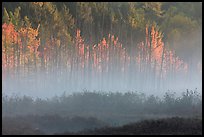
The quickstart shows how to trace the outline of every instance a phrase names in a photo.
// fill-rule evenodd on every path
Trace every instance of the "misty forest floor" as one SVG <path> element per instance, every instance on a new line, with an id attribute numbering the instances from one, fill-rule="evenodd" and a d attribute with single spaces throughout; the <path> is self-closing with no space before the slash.
<path id="1" fill-rule="evenodd" d="M 109 135 L 201 135 L 202 133 L 202 120 L 200 119 L 194 119 L 190 118 L 186 119 L 186 118 L 173 117 L 171 118 L 162 119 L 154 120 L 145 120 L 140 122 L 128 124 L 120 127 L 107 127 L 100 129 L 92 130 L 88 131 L 84 131 L 76 133 L 77 134 L 87 134 L 100 135 L 104 134 Z"/>
<path id="2" fill-rule="evenodd" d="M 5 96 L 2 97 L 2 135 L 25 135 L 29 134 L 34 135 L 46 134 L 50 135 L 57 134 L 108 134 L 182 134 L 186 135 L 191 134 L 202 134 L 202 96 L 195 91 L 188 91 L 188 90 L 178 97 L 174 96 L 176 94 L 166 93 L 162 99 L 155 96 L 146 96 L 137 92 L 118 93 L 88 92 L 84 92 L 66 96 L 66 95 L 45 100 L 39 99 L 34 100 L 30 97 L 25 96 L 21 97 L 15 96 L 11 97 Z"/>
<path id="3" fill-rule="evenodd" d="M 164 118 L 148 120 L 143 120 L 138 122 L 126 124 L 127 125 L 112 127 L 114 126 L 109 126 L 104 122 L 94 118 L 89 118 L 77 117 L 69 118 L 54 116 L 27 116 L 29 117 L 23 116 L 25 117 L 3 117 L 2 130 L 2 135 L 40 135 L 47 134 L 70 135 L 104 135 L 102 134 L 109 135 L 126 135 L 124 134 L 133 135 L 140 135 L 138 134 L 147 135 L 186 135 L 202 135 L 202 118 L 186 118 L 178 117 Z M 80 131 L 73 130 L 75 128 L 79 128 L 84 129 Z M 49 133 L 48 130 L 54 131 Z M 69 130 L 67 129 L 72 129 L 72 132 Z"/>

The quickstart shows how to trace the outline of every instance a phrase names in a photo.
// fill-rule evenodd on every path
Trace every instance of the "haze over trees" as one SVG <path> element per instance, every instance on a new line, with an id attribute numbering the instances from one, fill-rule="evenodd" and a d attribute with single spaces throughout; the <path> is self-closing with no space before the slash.
<path id="1" fill-rule="evenodd" d="M 49 91 L 53 96 L 55 92 L 71 91 L 84 89 L 93 90 L 137 90 L 148 91 L 172 89 L 173 85 L 176 89 L 197 88 L 201 88 L 201 82 L 202 67 L 201 58 L 201 43 L 202 15 L 201 11 L 202 7 L 201 3 L 185 3 L 177 2 L 173 3 L 165 2 L 120 2 L 116 3 L 112 2 L 65 2 L 61 3 L 53 2 L 4 2 L 2 9 L 2 59 L 3 89 L 10 91 L 15 91 L 32 92 L 37 91 L 36 94 L 42 94 L 43 89 Z"/>

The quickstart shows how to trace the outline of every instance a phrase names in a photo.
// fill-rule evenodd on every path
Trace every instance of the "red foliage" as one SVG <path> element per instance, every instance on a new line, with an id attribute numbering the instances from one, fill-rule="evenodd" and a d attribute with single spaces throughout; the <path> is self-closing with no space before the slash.
<path id="1" fill-rule="evenodd" d="M 139 69 L 142 73 L 148 67 L 153 70 L 154 69 L 157 76 L 164 78 L 166 74 L 172 72 L 172 68 L 175 73 L 180 72 L 188 72 L 188 66 L 185 62 L 175 55 L 174 51 L 170 51 L 166 49 L 160 33 L 154 26 L 150 27 L 146 26 L 145 35 L 146 33 L 145 41 L 142 41 L 132 48 L 131 56 L 128 51 L 128 48 L 123 47 L 119 40 L 116 36 L 109 34 L 107 38 L 104 37 L 99 43 L 92 45 L 87 45 L 84 40 L 81 36 L 81 32 L 78 28 L 76 31 L 76 36 L 74 41 L 74 45 L 70 48 L 66 48 L 66 64 L 74 66 L 73 68 L 81 71 L 83 75 L 86 75 L 84 69 L 91 69 L 93 75 L 102 75 L 102 72 L 110 73 L 114 70 L 111 70 L 112 66 L 116 67 L 118 72 L 122 75 L 130 70 L 128 69 L 132 64 L 133 70 L 137 71 Z M 14 46 L 18 46 L 18 50 L 20 53 L 21 66 L 28 62 L 29 60 L 34 63 L 39 58 L 44 59 L 44 62 L 48 62 L 53 60 L 55 58 L 59 55 L 54 56 L 54 53 L 64 52 L 63 49 L 57 50 L 62 47 L 60 39 L 46 39 L 42 50 L 38 51 L 40 44 L 40 39 L 37 39 L 38 33 L 38 29 L 28 28 L 21 28 L 16 32 L 14 25 L 10 24 L 2 24 L 2 65 L 4 72 L 8 68 L 15 67 L 14 61 L 16 62 L 16 55 L 14 51 Z M 160 73 L 162 65 L 162 75 Z M 27 58 L 25 59 L 23 63 L 23 57 Z M 38 58 L 34 61 L 34 57 Z M 41 56 L 44 55 L 44 58 Z"/>

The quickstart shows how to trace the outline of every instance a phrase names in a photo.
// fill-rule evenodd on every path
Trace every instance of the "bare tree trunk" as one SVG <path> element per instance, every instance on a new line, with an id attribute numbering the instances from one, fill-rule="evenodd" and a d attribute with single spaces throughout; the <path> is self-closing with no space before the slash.
<path id="1" fill-rule="evenodd" d="M 162 75 L 163 63 L 164 58 L 165 46 L 163 46 L 162 57 L 160 68 L 159 74 L 159 78 L 158 85 L 157 89 L 160 90 L 161 86 Z"/>

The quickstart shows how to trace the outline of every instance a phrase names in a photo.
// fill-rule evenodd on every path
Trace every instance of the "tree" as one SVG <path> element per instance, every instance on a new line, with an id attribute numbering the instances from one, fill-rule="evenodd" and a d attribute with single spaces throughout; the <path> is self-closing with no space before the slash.
<path id="1" fill-rule="evenodd" d="M 7 8 L 4 8 L 4 12 L 2 21 L 2 25 L 4 23 L 8 24 L 10 22 L 10 18 L 8 13 L 6 9 Z"/>

